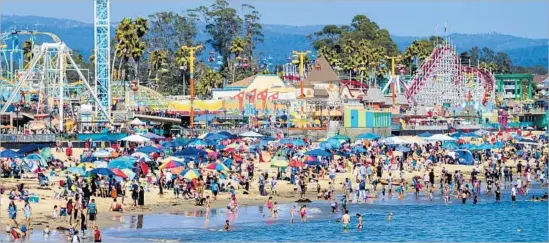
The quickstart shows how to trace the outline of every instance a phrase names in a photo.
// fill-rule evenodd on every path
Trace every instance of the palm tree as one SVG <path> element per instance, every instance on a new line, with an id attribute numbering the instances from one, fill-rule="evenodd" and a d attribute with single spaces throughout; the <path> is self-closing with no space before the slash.
<path id="1" fill-rule="evenodd" d="M 197 94 L 204 96 L 211 94 L 212 87 L 213 88 L 217 88 L 221 87 L 223 83 L 221 74 L 210 68 L 207 68 L 203 73 L 201 76 L 199 80 L 199 84 L 197 86 Z"/>
<path id="2" fill-rule="evenodd" d="M 155 81 L 158 82 L 158 71 L 162 66 L 162 65 L 166 63 L 167 59 L 167 51 L 163 50 L 156 50 L 152 52 L 151 53 L 149 59 L 149 73 L 148 75 L 149 79 L 153 71 L 154 73 L 155 71 Z"/>
<path id="3" fill-rule="evenodd" d="M 132 34 L 133 30 L 132 20 L 129 18 L 125 18 L 117 25 L 115 32 L 115 38 L 117 41 L 115 45 L 112 66 L 111 70 L 112 70 L 111 76 L 114 80 L 114 74 L 115 70 L 114 66 L 116 62 L 116 57 L 127 60 L 126 56 L 130 48 L 128 41 Z M 119 65 L 117 74 L 117 79 L 121 79 L 120 75 L 122 67 L 123 62 L 119 60 Z"/>
<path id="4" fill-rule="evenodd" d="M 175 56 L 174 63 L 180 67 L 183 87 L 183 95 L 186 95 L 186 86 L 185 73 L 188 67 L 189 62 L 188 58 L 189 54 L 187 49 L 181 48 L 176 51 Z"/>
<path id="5" fill-rule="evenodd" d="M 233 54 L 234 54 L 236 58 L 241 56 L 240 55 L 243 53 L 245 45 L 245 41 L 240 38 L 241 37 L 236 37 L 231 43 L 231 45 L 229 51 Z"/>
<path id="6" fill-rule="evenodd" d="M 147 20 L 141 17 L 139 17 L 132 23 L 134 32 L 131 39 L 132 41 L 131 53 L 131 57 L 134 62 L 135 78 L 137 81 L 138 86 L 140 82 L 139 72 L 138 74 L 139 66 L 139 62 L 141 58 L 145 52 L 146 48 L 146 44 L 143 38 L 148 30 L 148 24 Z"/>

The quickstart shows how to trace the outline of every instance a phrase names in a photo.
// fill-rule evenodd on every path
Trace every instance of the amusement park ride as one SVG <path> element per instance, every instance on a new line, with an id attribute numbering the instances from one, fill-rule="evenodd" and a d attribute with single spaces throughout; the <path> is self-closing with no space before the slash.
<path id="1" fill-rule="evenodd" d="M 21 31 L 15 30 L 10 32 L 0 33 L 0 92 L 2 99 L 0 107 L 0 114 L 16 109 L 35 114 L 39 114 L 57 118 L 59 122 L 59 130 L 63 131 L 65 120 L 78 120 L 75 114 L 82 106 L 89 105 L 93 114 L 94 122 L 105 123 L 112 123 L 111 114 L 111 97 L 109 63 L 110 49 L 109 0 L 94 0 L 94 9 L 95 17 L 94 24 L 96 65 L 95 66 L 95 82 L 90 83 L 71 56 L 71 50 L 55 34 L 35 31 Z M 20 35 L 31 35 L 31 47 L 32 59 L 24 66 L 24 54 L 18 40 Z M 37 45 L 34 41 L 35 35 L 49 35 L 54 42 Z M 78 75 L 79 80 L 67 80 L 67 71 L 75 71 Z M 6 44 L 10 41 L 12 46 L 8 49 Z"/>

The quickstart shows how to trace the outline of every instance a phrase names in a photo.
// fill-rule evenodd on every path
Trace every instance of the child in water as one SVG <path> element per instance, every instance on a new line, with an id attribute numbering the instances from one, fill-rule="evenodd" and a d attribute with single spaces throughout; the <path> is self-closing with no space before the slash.
<path id="1" fill-rule="evenodd" d="M 300 214 L 301 220 L 302 222 L 306 222 L 306 205 L 302 205 L 301 209 L 300 210 Z"/>
<path id="2" fill-rule="evenodd" d="M 363 228 L 362 218 L 361 214 L 358 213 L 356 214 L 358 222 L 357 228 L 360 230 Z"/>
<path id="3" fill-rule="evenodd" d="M 388 221 L 391 221 L 392 219 L 392 217 L 393 215 L 391 211 L 388 216 Z"/>
<path id="4" fill-rule="evenodd" d="M 230 227 L 229 220 L 226 220 L 226 222 L 224 228 L 225 231 L 229 231 L 231 226 Z"/>
<path id="5" fill-rule="evenodd" d="M 293 205 L 290 210 L 290 223 L 294 223 L 294 217 L 295 213 L 296 205 Z"/>
<path id="6" fill-rule="evenodd" d="M 274 218 L 278 218 L 278 206 L 277 202 L 274 202 L 273 209 L 273 213 L 272 217 Z"/>

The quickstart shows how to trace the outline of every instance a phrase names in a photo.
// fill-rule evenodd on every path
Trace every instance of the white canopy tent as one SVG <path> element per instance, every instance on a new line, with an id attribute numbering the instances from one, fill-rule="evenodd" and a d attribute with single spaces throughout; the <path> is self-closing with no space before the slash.
<path id="1" fill-rule="evenodd" d="M 136 118 L 129 124 L 138 126 L 145 125 L 146 125 L 146 123 L 137 118 Z"/>
<path id="2" fill-rule="evenodd" d="M 121 139 L 122 141 L 137 142 L 139 143 L 146 142 L 150 141 L 150 139 L 143 137 L 139 135 L 131 135 L 127 137 Z"/>
<path id="3" fill-rule="evenodd" d="M 254 137 L 258 138 L 259 137 L 263 137 L 263 135 L 252 131 L 248 131 L 250 132 L 245 132 L 239 135 L 241 137 Z"/>
<path id="4" fill-rule="evenodd" d="M 437 134 L 430 137 L 425 138 L 425 140 L 430 141 L 456 141 L 458 140 L 454 138 L 446 135 L 441 134 Z"/>

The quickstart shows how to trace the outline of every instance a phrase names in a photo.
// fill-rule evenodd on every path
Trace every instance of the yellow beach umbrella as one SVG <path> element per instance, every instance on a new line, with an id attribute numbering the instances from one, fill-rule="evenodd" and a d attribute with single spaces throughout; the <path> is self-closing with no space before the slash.
<path id="1" fill-rule="evenodd" d="M 183 177 L 183 178 L 193 180 L 191 179 L 195 179 L 199 177 L 199 175 L 196 171 L 196 170 L 191 169 L 187 171 Z"/>
<path id="2" fill-rule="evenodd" d="M 92 169 L 96 168 L 96 165 L 92 163 L 86 162 L 84 163 L 82 163 L 77 166 L 77 167 L 82 168 L 86 170 Z"/>
<path id="3" fill-rule="evenodd" d="M 166 158 L 161 161 L 161 163 L 166 163 L 172 161 L 180 162 L 182 163 L 186 161 L 184 159 L 171 156 L 171 157 Z"/>
<path id="4" fill-rule="evenodd" d="M 271 167 L 287 167 L 289 163 L 289 162 L 290 161 L 279 158 L 275 158 L 271 160 Z"/>

